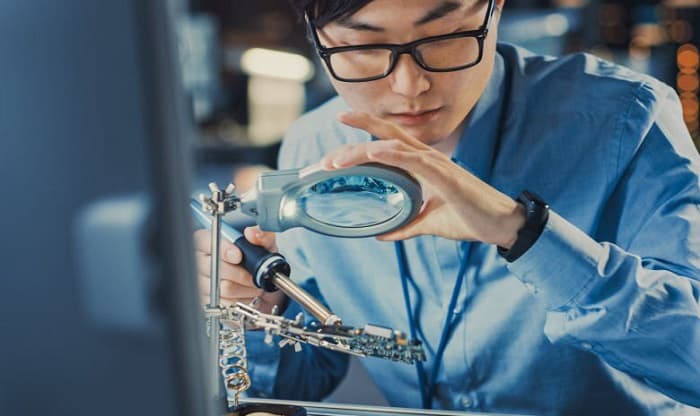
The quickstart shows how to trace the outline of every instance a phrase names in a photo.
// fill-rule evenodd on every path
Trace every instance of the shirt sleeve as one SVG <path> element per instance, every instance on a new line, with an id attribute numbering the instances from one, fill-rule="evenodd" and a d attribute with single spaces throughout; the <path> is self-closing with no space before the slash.
<path id="1" fill-rule="evenodd" d="M 654 121 L 632 153 L 614 190 L 601 215 L 598 235 L 605 238 L 596 240 L 553 211 L 541 235 L 532 247 L 508 267 L 548 309 L 544 332 L 552 343 L 566 343 L 594 353 L 610 365 L 635 377 L 676 400 L 700 407 L 700 167 L 698 155 L 684 125 L 675 93 L 670 92 L 660 104 Z"/>

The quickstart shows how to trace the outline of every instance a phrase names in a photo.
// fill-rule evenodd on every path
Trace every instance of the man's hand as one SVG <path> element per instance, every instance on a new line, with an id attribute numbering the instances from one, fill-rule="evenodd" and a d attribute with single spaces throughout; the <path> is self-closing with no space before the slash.
<path id="1" fill-rule="evenodd" d="M 237 302 L 248 303 L 257 296 L 261 297 L 261 302 L 258 307 L 261 312 L 269 313 L 274 305 L 279 305 L 282 309 L 286 302 L 286 296 L 280 291 L 270 293 L 256 287 L 250 274 L 246 269 L 239 265 L 242 260 L 242 253 L 235 245 L 222 238 L 220 247 L 221 259 L 219 268 L 220 284 L 220 304 L 225 305 L 230 305 Z M 199 230 L 194 233 L 198 276 L 198 281 L 203 304 L 209 304 L 211 264 L 210 235 L 209 230 Z M 253 244 L 261 246 L 273 252 L 277 251 L 274 233 L 263 232 L 257 227 L 249 227 L 244 230 L 245 238 Z"/>
<path id="2" fill-rule="evenodd" d="M 518 230 L 524 225 L 525 217 L 523 207 L 512 199 L 479 179 L 453 162 L 449 157 L 408 134 L 396 124 L 365 113 L 351 112 L 339 115 L 340 122 L 366 131 L 381 140 L 344 146 L 325 156 L 320 163 L 323 169 L 330 170 L 345 168 L 364 163 L 375 162 L 402 168 L 413 174 L 423 187 L 424 205 L 416 218 L 404 227 L 378 237 L 381 240 L 397 240 L 410 238 L 419 235 L 430 234 L 456 240 L 475 240 L 510 248 L 516 239 Z"/>

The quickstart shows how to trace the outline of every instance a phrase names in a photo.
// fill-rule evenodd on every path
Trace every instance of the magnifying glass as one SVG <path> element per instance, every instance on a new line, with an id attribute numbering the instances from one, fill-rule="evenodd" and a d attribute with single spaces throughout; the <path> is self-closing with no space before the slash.
<path id="1" fill-rule="evenodd" d="M 297 227 L 302 227 L 322 234 L 339 237 L 367 237 L 382 234 L 403 226 L 416 216 L 422 204 L 422 191 L 419 183 L 404 169 L 373 163 L 325 172 L 318 164 L 307 168 L 264 172 L 259 176 L 255 187 L 240 197 L 240 211 L 253 217 L 262 230 L 278 232 Z"/>
<path id="2" fill-rule="evenodd" d="M 228 211 L 238 209 L 245 214 L 252 216 L 262 230 L 277 232 L 296 227 L 303 227 L 316 232 L 339 237 L 367 237 L 385 233 L 400 227 L 415 218 L 422 204 L 422 191 L 419 183 L 407 172 L 398 168 L 374 163 L 330 171 L 324 171 L 317 165 L 302 169 L 264 172 L 259 176 L 255 188 L 238 198 L 233 193 L 233 186 L 222 192 L 217 186 L 211 183 L 212 198 L 206 198 L 203 194 L 200 202 L 193 200 L 190 204 L 194 218 L 200 225 L 212 230 L 212 259 L 218 258 L 218 239 L 222 236 L 237 246 L 243 254 L 242 264 L 251 275 L 256 286 L 266 291 L 281 290 L 300 304 L 321 322 L 328 326 L 339 323 L 340 319 L 288 278 L 291 269 L 283 256 L 252 244 L 238 231 L 220 219 Z M 213 277 L 210 293 L 218 293 L 218 278 Z M 217 261 L 212 260 L 212 277 L 218 273 Z M 218 304 L 218 298 L 214 294 L 212 308 Z"/>

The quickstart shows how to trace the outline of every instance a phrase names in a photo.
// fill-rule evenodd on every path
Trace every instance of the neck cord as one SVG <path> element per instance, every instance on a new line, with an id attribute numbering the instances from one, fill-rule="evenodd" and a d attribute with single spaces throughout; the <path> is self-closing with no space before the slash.
<path id="1" fill-rule="evenodd" d="M 399 265 L 403 295 L 405 306 L 408 316 L 411 339 L 417 340 L 417 333 L 412 311 L 411 307 L 410 294 L 408 288 L 408 276 L 410 272 L 407 268 L 405 249 L 403 241 L 397 241 L 395 244 L 395 248 L 399 261 Z M 421 396 L 422 407 L 424 408 L 428 405 L 428 401 L 425 376 L 426 376 L 422 361 L 417 360 L 415 364 Z"/>
<path id="2" fill-rule="evenodd" d="M 463 257 L 455 284 L 438 348 L 435 355 L 435 361 L 430 384 L 426 384 L 423 363 L 419 361 L 415 363 L 420 388 L 423 408 L 427 409 L 432 407 L 432 397 L 446 343 L 454 327 L 454 323 L 458 322 L 463 312 L 457 314 L 453 313 L 457 298 L 461 287 L 469 257 L 475 244 L 471 244 L 469 252 L 465 253 L 468 242 L 462 242 L 461 249 Z M 504 81 L 502 102 L 499 109 L 499 123 L 488 175 L 484 180 L 491 175 L 499 152 L 505 129 L 508 124 L 510 109 L 511 86 L 512 82 L 509 73 L 508 64 L 504 58 L 503 63 Z M 411 337 L 417 340 L 416 321 L 412 313 L 409 293 L 407 284 L 411 276 L 405 252 L 403 241 L 395 241 L 395 247 L 399 263 L 404 300 L 409 321 Z M 371 136 L 371 140 L 376 140 L 375 136 Z M 453 161 L 458 162 L 454 157 Z"/>
<path id="3" fill-rule="evenodd" d="M 462 242 L 460 246 L 462 257 L 456 281 L 452 293 L 435 357 L 430 379 L 426 381 L 426 375 L 422 362 L 417 361 L 416 366 L 423 408 L 428 409 L 432 407 L 433 396 L 436 385 L 439 372 L 446 345 L 458 322 L 462 312 L 455 313 L 455 306 L 461 290 L 466 272 L 469 256 L 467 252 L 467 242 Z M 404 301 L 408 315 L 410 332 L 413 339 L 416 339 L 416 322 L 417 318 L 413 316 L 408 288 L 408 282 L 412 277 L 409 269 L 404 245 L 402 241 L 396 241 L 395 246 L 399 264 Z"/>

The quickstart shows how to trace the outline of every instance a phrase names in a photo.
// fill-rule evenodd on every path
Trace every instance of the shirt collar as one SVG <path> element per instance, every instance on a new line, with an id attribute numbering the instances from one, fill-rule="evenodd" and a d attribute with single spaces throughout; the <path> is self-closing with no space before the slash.
<path id="1" fill-rule="evenodd" d="M 452 155 L 452 160 L 468 170 L 483 181 L 488 181 L 501 132 L 499 127 L 502 121 L 501 115 L 506 94 L 505 71 L 504 58 L 496 52 L 493 70 L 487 86 L 476 104 L 467 117 L 465 127 Z"/>

